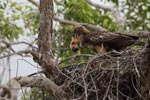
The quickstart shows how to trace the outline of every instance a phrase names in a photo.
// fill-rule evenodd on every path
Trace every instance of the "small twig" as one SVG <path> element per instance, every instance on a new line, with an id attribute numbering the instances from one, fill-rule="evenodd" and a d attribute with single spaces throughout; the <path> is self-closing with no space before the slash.
<path id="1" fill-rule="evenodd" d="M 131 80 L 133 87 L 139 96 L 140 97 L 144 100 L 147 100 L 140 94 L 139 89 L 138 91 L 135 85 L 133 79 L 133 75 Z"/>
<path id="2" fill-rule="evenodd" d="M 2 43 L 6 45 L 6 47 L 11 47 L 13 45 L 24 44 L 28 45 L 33 48 L 36 49 L 38 48 L 35 47 L 30 43 L 24 41 L 16 42 L 9 42 L 5 40 L 1 40 L 0 43 Z"/>
<path id="3" fill-rule="evenodd" d="M 106 99 L 108 96 L 108 94 L 111 84 L 114 73 L 113 69 L 112 72 L 108 86 L 106 90 L 105 95 L 103 98 L 103 100 L 107 100 Z"/>
<path id="4" fill-rule="evenodd" d="M 100 26 L 96 26 L 91 24 L 85 23 L 75 22 L 67 20 L 61 19 L 59 17 L 55 16 L 54 15 L 54 19 L 62 24 L 73 25 L 73 26 L 78 25 L 82 25 L 89 29 L 102 31 L 106 31 L 108 30 Z"/>
<path id="5" fill-rule="evenodd" d="M 98 91 L 97 86 L 96 88 L 96 83 L 94 81 L 92 76 L 90 75 L 92 83 L 93 83 L 96 93 L 96 100 L 99 100 Z"/>
<path id="6" fill-rule="evenodd" d="M 85 99 L 86 100 L 88 100 L 88 92 L 87 88 L 88 88 L 86 83 L 86 79 L 84 78 L 86 78 L 83 74 L 82 76 L 84 87 Z"/>
<path id="7" fill-rule="evenodd" d="M 119 59 L 117 59 L 117 86 L 116 87 L 118 87 L 116 88 L 117 89 L 117 100 L 119 100 L 119 81 L 121 80 L 119 78 L 120 78 L 119 75 L 121 73 L 119 72 L 119 68 L 120 68 L 120 62 Z M 118 58 L 118 57 L 117 57 Z"/>
<path id="8" fill-rule="evenodd" d="M 89 54 L 78 54 L 74 55 L 65 59 L 62 60 L 58 63 L 60 64 L 70 59 L 76 58 L 79 57 L 93 57 L 93 55 Z"/>
<path id="9" fill-rule="evenodd" d="M 27 0 L 30 2 L 34 5 L 38 7 L 39 9 L 40 7 L 40 5 L 36 2 L 33 0 Z"/>
<path id="10" fill-rule="evenodd" d="M 134 67 L 138 77 L 141 77 L 140 73 L 137 67 L 137 65 L 135 61 L 135 60 L 134 56 L 132 59 L 133 61 Z"/>
<path id="11" fill-rule="evenodd" d="M 26 50 L 24 51 L 20 51 L 13 53 L 7 54 L 9 55 L 0 56 L 0 60 L 1 59 L 15 55 L 26 54 L 32 52 L 30 50 Z"/>
<path id="12" fill-rule="evenodd" d="M 29 77 L 39 74 L 46 72 L 44 71 L 38 71 L 40 72 L 36 72 L 29 75 L 26 77 Z"/>

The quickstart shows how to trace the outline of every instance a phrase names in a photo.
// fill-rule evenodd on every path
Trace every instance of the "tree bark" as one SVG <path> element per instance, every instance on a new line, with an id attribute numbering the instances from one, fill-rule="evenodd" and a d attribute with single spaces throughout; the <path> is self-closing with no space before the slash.
<path id="1" fill-rule="evenodd" d="M 51 42 L 52 34 L 52 26 L 53 22 L 52 24 L 53 12 L 53 0 L 40 0 L 40 16 L 39 27 L 38 44 L 39 48 L 38 51 L 34 50 L 32 51 L 35 52 L 31 54 L 33 55 L 35 61 L 39 64 L 42 68 L 53 76 L 56 76 L 59 72 L 57 65 L 55 62 L 54 58 L 53 60 L 52 49 L 51 51 L 52 45 L 52 40 Z"/>
<path id="2" fill-rule="evenodd" d="M 52 22 L 53 6 L 53 0 L 40 0 L 40 16 L 39 29 L 39 33 L 38 40 L 39 38 L 38 42 L 39 41 L 38 45 L 39 47 L 39 51 L 49 53 L 50 55 L 51 49 L 52 46 L 50 45 L 53 43 L 51 43 L 52 25 L 53 23 Z"/>

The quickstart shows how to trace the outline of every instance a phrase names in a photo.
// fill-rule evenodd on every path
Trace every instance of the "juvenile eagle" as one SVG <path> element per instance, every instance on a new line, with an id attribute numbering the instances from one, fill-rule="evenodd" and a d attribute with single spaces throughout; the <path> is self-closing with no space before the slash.
<path id="1" fill-rule="evenodd" d="M 75 51 L 79 50 L 79 45 L 83 46 L 84 47 L 88 48 L 98 53 L 104 53 L 108 52 L 112 50 L 120 51 L 126 48 L 126 47 L 131 45 L 135 43 L 135 42 L 138 38 L 138 37 L 125 34 L 117 33 L 108 32 L 104 31 L 90 32 L 85 28 L 86 27 L 80 26 L 79 25 L 74 27 L 74 30 L 72 38 L 70 45 L 71 50 L 75 52 Z"/>

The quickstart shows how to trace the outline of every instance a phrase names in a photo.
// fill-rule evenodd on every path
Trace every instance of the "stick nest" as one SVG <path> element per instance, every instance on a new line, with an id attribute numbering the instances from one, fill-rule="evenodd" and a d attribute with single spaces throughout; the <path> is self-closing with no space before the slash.
<path id="1" fill-rule="evenodd" d="M 74 63 L 66 67 L 62 68 L 63 76 L 67 77 L 63 82 L 63 86 L 66 92 L 70 94 L 69 96 L 73 99 L 78 100 L 138 100 L 143 97 L 142 96 L 140 90 L 141 83 L 140 82 L 142 75 L 144 71 L 142 63 L 142 57 L 143 53 L 142 50 L 136 50 L 138 51 L 132 50 L 126 50 L 122 52 L 119 56 L 115 57 L 113 53 L 106 53 L 108 54 L 89 56 L 89 60 L 82 62 Z"/>

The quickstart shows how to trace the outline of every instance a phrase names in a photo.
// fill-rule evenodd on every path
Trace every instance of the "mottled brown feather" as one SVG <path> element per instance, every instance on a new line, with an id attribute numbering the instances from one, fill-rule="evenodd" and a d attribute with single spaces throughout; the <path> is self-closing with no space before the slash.
<path id="1" fill-rule="evenodd" d="M 126 47 L 131 45 L 135 43 L 135 42 L 138 38 L 138 37 L 130 35 L 123 34 L 119 33 L 115 33 L 102 31 L 93 32 L 89 32 L 85 27 L 81 26 L 76 26 L 74 29 L 73 37 L 70 45 L 70 46 L 73 51 L 72 47 L 73 49 L 72 43 L 74 43 L 73 41 L 77 39 L 76 37 L 78 37 L 78 43 L 76 44 L 76 48 L 80 49 L 79 48 L 77 45 L 81 44 L 83 46 L 92 50 L 96 51 L 98 53 L 104 53 L 114 49 L 115 50 L 119 51 L 126 48 Z"/>

